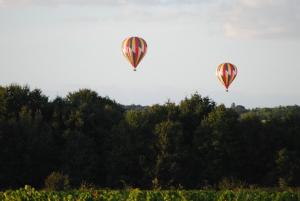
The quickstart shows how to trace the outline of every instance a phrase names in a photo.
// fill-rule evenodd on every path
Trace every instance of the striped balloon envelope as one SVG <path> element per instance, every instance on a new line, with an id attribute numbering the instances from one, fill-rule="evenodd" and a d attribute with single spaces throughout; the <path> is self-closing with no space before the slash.
<path id="1" fill-rule="evenodd" d="M 147 44 L 145 40 L 139 37 L 129 37 L 124 40 L 122 44 L 122 51 L 124 55 L 131 64 L 133 67 L 135 72 L 138 65 L 145 55 L 147 51 Z"/>
<path id="2" fill-rule="evenodd" d="M 216 70 L 216 75 L 217 77 L 220 81 L 225 87 L 227 92 L 229 87 L 236 77 L 237 75 L 237 67 L 234 65 L 230 63 L 223 63 L 219 65 Z"/>

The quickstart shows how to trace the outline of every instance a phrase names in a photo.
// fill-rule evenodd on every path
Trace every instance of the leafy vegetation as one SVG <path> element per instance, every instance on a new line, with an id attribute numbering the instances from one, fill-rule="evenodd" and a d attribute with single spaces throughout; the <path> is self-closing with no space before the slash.
<path id="1" fill-rule="evenodd" d="M 54 172 L 52 172 L 45 180 L 45 188 L 49 190 L 65 190 L 69 188 L 69 179 L 67 175 L 63 175 L 62 173 Z"/>
<path id="2" fill-rule="evenodd" d="M 296 201 L 300 200 L 300 191 L 279 191 L 253 190 L 226 190 L 222 191 L 204 190 L 174 190 L 152 191 L 142 191 L 138 189 L 124 190 L 90 190 L 82 191 L 78 190 L 66 191 L 38 191 L 28 185 L 24 188 L 13 191 L 11 190 L 3 192 L 0 192 L 0 200 L 5 201 L 42 201 L 46 200 L 51 201 Z"/>
<path id="3" fill-rule="evenodd" d="M 247 187 L 254 186 L 274 187 L 278 186 L 284 189 L 290 186 L 300 186 L 300 106 L 294 106 L 271 108 L 258 108 L 251 110 L 233 104 L 231 108 L 219 105 L 207 97 L 196 94 L 187 97 L 178 104 L 167 102 L 163 105 L 141 106 L 123 106 L 108 98 L 99 96 L 96 92 L 86 89 L 70 93 L 65 97 L 58 97 L 51 101 L 37 89 L 31 90 L 26 86 L 11 85 L 0 89 L 0 189 L 19 188 L 28 184 L 37 188 L 50 188 L 54 189 L 77 188 L 81 186 L 93 186 L 103 188 L 115 188 L 168 189 L 172 188 L 191 189 L 202 188 L 229 189 L 239 186 Z M 240 194 L 228 190 L 228 195 L 217 198 L 221 200 L 230 199 L 233 193 L 236 199 L 261 199 L 270 200 L 262 196 L 277 196 L 277 194 L 255 192 Z M 146 200 L 168 200 L 171 191 L 155 191 L 148 195 L 146 191 L 141 191 Z M 95 191 L 104 196 L 121 196 L 132 199 L 141 194 L 134 195 L 126 191 L 110 191 L 106 193 Z M 204 196 L 202 191 L 176 191 L 175 196 L 200 196 Z M 34 191 L 44 196 L 51 194 L 59 196 L 64 192 Z M 14 195 L 25 190 L 9 191 L 5 195 Z M 81 192 L 75 192 L 70 196 L 81 196 Z M 51 176 L 52 173 L 64 173 L 60 176 Z M 86 195 L 90 197 L 89 190 Z"/>

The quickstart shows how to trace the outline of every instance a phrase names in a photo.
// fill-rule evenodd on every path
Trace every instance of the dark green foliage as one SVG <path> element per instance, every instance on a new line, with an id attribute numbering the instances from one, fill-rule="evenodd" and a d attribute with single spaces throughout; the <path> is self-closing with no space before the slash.
<path id="1" fill-rule="evenodd" d="M 59 190 L 59 191 L 63 190 L 67 190 L 70 186 L 69 178 L 68 175 L 65 175 L 61 173 L 57 172 L 52 172 L 45 180 L 45 187 L 46 189 L 55 191 Z"/>
<path id="2" fill-rule="evenodd" d="M 279 186 L 283 189 L 300 185 L 300 106 L 294 106 L 248 110 L 242 106 L 233 104 L 230 109 L 222 105 L 217 105 L 207 97 L 202 97 L 198 94 L 187 97 L 178 104 L 168 102 L 162 105 L 143 106 L 123 106 L 108 98 L 99 96 L 96 92 L 87 89 L 83 89 L 69 94 L 64 98 L 58 97 L 51 101 L 37 89 L 31 90 L 26 86 L 11 85 L 6 87 L 0 87 L 0 189 L 15 188 L 29 184 L 40 188 L 44 186 L 44 180 L 53 172 L 63 172 L 70 177 L 70 187 L 78 187 L 83 184 L 88 184 L 88 186 L 118 188 L 153 188 L 157 189 L 176 188 L 194 189 L 199 188 L 228 188 L 233 189 L 246 186 Z M 168 199 L 169 194 L 156 193 L 150 195 L 142 194 L 151 200 Z M 223 199 L 232 199 L 231 192 L 227 193 Z M 140 192 L 136 192 L 129 198 L 136 199 Z M 173 196 L 180 196 L 177 191 Z M 233 196 L 245 196 L 243 194 Z"/>
<path id="3" fill-rule="evenodd" d="M 300 201 L 300 195 L 299 191 L 283 191 L 283 192 L 271 190 L 226 190 L 222 191 L 200 190 L 172 190 L 148 191 L 136 189 L 126 190 L 98 190 L 94 189 L 86 190 L 56 191 L 38 191 L 29 186 L 25 186 L 25 188 L 19 189 L 14 191 L 10 190 L 4 192 L 0 192 L 0 200 L 7 201 L 17 201 L 21 200 L 40 201 L 44 200 L 59 201 L 135 201 Z"/>

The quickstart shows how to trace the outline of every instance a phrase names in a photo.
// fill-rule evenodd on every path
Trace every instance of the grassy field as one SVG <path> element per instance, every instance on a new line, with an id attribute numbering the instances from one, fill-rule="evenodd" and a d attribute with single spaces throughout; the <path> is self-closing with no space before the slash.
<path id="1" fill-rule="evenodd" d="M 292 191 L 294 190 L 286 191 L 262 190 L 257 189 L 255 190 L 244 189 L 236 190 L 224 190 L 220 191 L 208 190 L 165 190 L 149 191 L 136 189 L 126 190 L 81 190 L 59 191 L 46 191 L 44 190 L 38 191 L 29 186 L 25 186 L 25 188 L 14 190 L 8 190 L 0 193 L 0 200 L 3 201 L 72 201 L 296 201 L 300 200 L 300 191 Z"/>

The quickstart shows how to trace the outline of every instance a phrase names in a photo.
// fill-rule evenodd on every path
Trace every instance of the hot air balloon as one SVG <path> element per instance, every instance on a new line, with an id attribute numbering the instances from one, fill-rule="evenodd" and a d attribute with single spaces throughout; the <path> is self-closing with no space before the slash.
<path id="1" fill-rule="evenodd" d="M 237 74 L 237 70 L 236 66 L 230 63 L 223 63 L 219 65 L 216 70 L 216 75 L 217 77 L 220 81 L 225 87 L 227 92 L 230 85 L 233 81 L 235 78 Z"/>
<path id="2" fill-rule="evenodd" d="M 126 39 L 125 39 L 122 44 L 122 51 L 124 55 L 131 64 L 133 67 L 135 72 L 138 65 L 145 55 L 147 51 L 147 44 L 145 40 L 139 37 L 130 37 Z"/>

